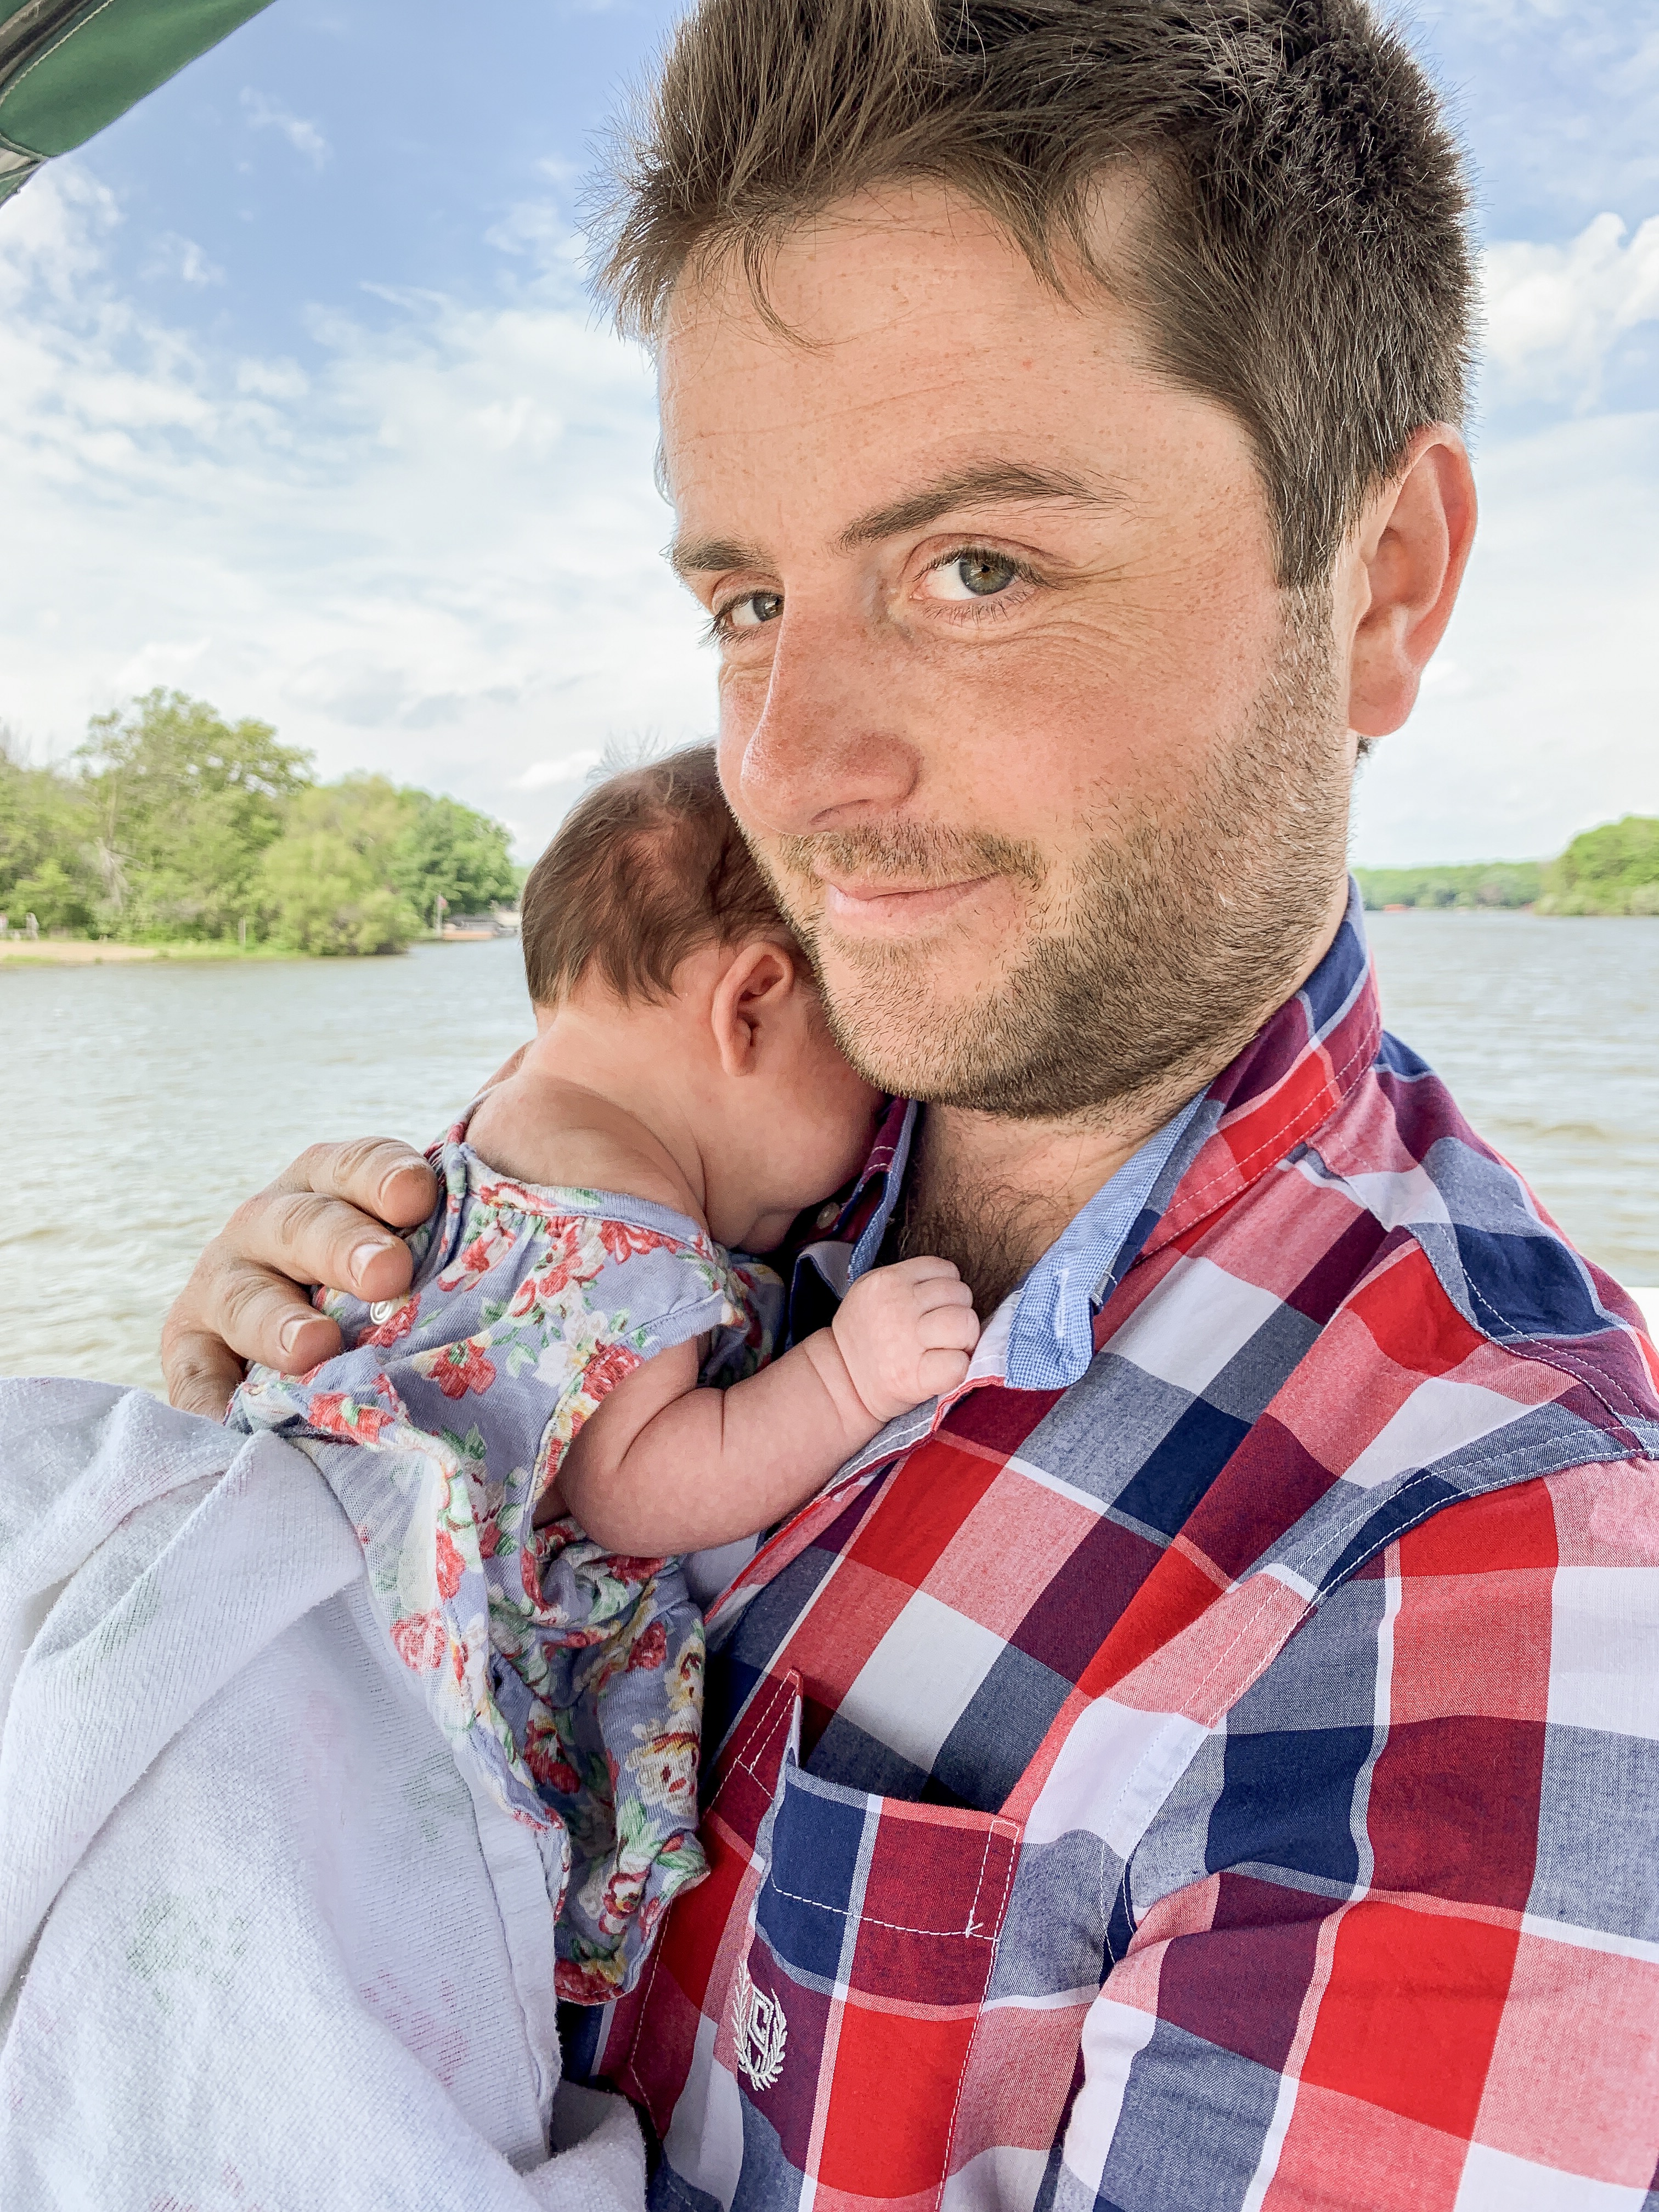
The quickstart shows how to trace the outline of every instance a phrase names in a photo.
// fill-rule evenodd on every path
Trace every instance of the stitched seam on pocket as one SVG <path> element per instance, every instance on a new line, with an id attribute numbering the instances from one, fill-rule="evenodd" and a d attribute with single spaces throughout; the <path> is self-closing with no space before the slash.
<path id="1" fill-rule="evenodd" d="M 879 1927 L 890 1931 L 947 1941 L 966 1941 L 989 1942 L 994 1939 L 969 1929 L 929 1928 L 896 1923 L 862 1911 L 855 1916 L 858 1925 Z M 776 1895 L 799 1905 L 819 1910 L 844 1921 L 850 1917 L 846 1907 L 831 1904 L 786 1889 L 774 1879 L 769 1870 L 763 1884 Z"/>
<path id="2" fill-rule="evenodd" d="M 763 1792 L 769 1787 L 750 1762 L 769 1741 L 780 1705 L 793 1697 L 785 1680 L 774 1679 L 771 1695 L 754 1719 L 752 1747 L 746 1746 L 744 1754 L 733 1759 L 702 1817 L 711 1815 L 735 1773 L 740 1771 L 747 1775 Z M 775 1783 L 770 1794 L 776 1796 L 776 1786 Z"/>
<path id="3" fill-rule="evenodd" d="M 994 1820 L 986 1830 L 980 1868 L 976 1878 L 975 1892 L 969 1907 L 967 1925 L 963 1932 L 970 1937 L 975 1934 L 978 1924 L 978 1908 L 988 1865 L 990 1843 L 1001 1831 Z"/>
<path id="4" fill-rule="evenodd" d="M 1108 1854 L 1109 1847 L 1103 1837 L 1099 1837 L 1099 1855 L 1097 1883 L 1097 1905 L 1101 1918 L 1103 1942 L 1107 1957 L 1114 1966 L 1117 1962 L 1111 1942 L 1111 1905 L 1109 1901 L 1105 1879 L 1108 1869 Z"/>
<path id="5" fill-rule="evenodd" d="M 958 2075 L 943 2148 L 942 2170 L 934 2202 L 937 2206 L 949 2181 L 953 2149 L 964 2087 L 986 2013 L 985 1996 L 982 1990 Z M 1015 1870 L 1019 1858 L 1022 1838 L 1011 1837 L 996 1923 L 996 1933 L 990 1938 L 991 1955 L 987 1966 L 986 1989 L 993 1975 Z"/>

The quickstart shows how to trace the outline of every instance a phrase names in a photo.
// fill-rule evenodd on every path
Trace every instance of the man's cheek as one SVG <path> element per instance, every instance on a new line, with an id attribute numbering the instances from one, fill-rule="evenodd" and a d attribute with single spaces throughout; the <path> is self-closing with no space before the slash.
<path id="1" fill-rule="evenodd" d="M 780 848 L 781 841 L 767 834 L 744 815 L 736 791 L 728 786 L 728 795 L 752 854 L 762 871 L 786 921 L 805 939 L 815 939 L 822 919 L 824 890 L 815 877 L 790 866 Z M 726 782 L 725 764 L 721 764 L 722 784 Z"/>
<path id="2" fill-rule="evenodd" d="M 769 684 L 769 665 L 733 665 L 728 663 L 721 665 L 717 681 L 717 696 L 720 722 L 720 741 L 723 770 L 727 744 L 736 744 L 739 755 L 764 714 Z"/>

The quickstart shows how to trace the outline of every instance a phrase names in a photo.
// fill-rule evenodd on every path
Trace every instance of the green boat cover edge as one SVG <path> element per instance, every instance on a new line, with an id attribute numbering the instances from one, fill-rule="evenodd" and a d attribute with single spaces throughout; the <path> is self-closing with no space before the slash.
<path id="1" fill-rule="evenodd" d="M 0 1 L 0 202 L 15 191 L 42 161 L 81 145 L 185 65 L 270 4 L 270 0 L 84 0 L 54 5 L 54 0 L 20 0 L 8 8 Z"/>

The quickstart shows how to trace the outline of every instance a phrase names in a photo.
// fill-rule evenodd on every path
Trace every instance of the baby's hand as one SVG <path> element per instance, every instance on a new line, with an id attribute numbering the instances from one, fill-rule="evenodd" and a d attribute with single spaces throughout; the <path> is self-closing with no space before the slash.
<path id="1" fill-rule="evenodd" d="M 873 1270 L 853 1285 L 833 1321 L 833 1334 L 854 1388 L 871 1416 L 881 1423 L 962 1383 L 981 1331 L 969 1289 L 951 1261 L 924 1256 Z"/>

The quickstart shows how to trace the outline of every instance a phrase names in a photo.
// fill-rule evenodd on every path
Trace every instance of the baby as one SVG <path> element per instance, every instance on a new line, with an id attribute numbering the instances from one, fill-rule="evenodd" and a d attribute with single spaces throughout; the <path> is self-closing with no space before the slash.
<path id="1" fill-rule="evenodd" d="M 703 1641 L 677 1556 L 760 1532 L 803 1502 L 895 1415 L 963 1382 L 979 1331 L 969 1291 L 948 1261 L 912 1258 L 854 1283 L 831 1323 L 768 1363 L 783 1291 L 770 1271 L 730 1255 L 775 1249 L 799 1213 L 840 1190 L 864 1164 L 884 1103 L 836 1048 L 811 975 L 726 810 L 708 747 L 610 780 L 575 807 L 524 886 L 522 942 L 538 1035 L 431 1154 L 444 1196 L 411 1241 L 416 1264 L 409 1295 L 375 1307 L 319 1291 L 349 1349 L 301 1378 L 254 1369 L 228 1416 L 238 1426 L 277 1428 L 312 1454 L 358 1530 L 383 1626 L 491 1800 L 536 1832 L 556 1904 L 558 1994 L 596 2003 L 632 1985 L 667 1901 L 703 1868 L 695 1835 Z"/>

